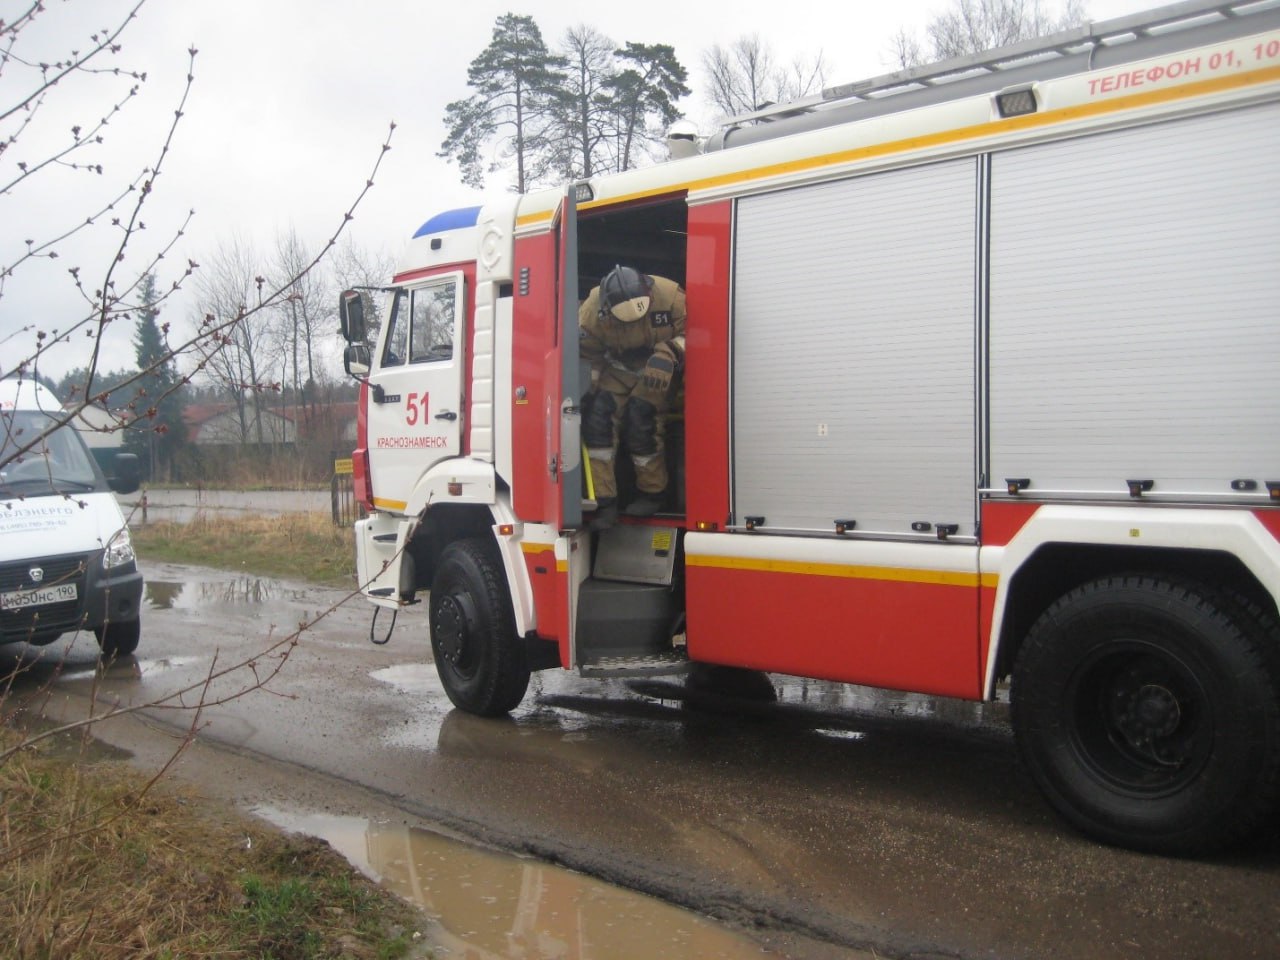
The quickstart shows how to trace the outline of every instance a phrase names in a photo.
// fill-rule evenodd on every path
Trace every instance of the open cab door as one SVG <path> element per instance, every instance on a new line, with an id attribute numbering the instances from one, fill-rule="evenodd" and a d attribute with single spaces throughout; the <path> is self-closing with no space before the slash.
<path id="1" fill-rule="evenodd" d="M 558 239 L 559 278 L 557 283 L 559 328 L 558 377 L 560 386 L 557 429 L 552 429 L 554 449 L 550 453 L 549 463 L 557 465 L 558 496 L 555 511 L 558 529 L 565 531 L 582 527 L 583 464 L 580 425 L 580 409 L 585 386 L 582 382 L 578 343 L 579 337 L 578 309 L 579 305 L 577 219 L 575 186 L 567 187 L 559 212 Z"/>
<path id="2" fill-rule="evenodd" d="M 556 422 L 547 424 L 555 447 L 550 453 L 549 463 L 555 465 L 554 513 L 560 534 L 556 550 L 558 570 L 563 565 L 565 576 L 560 588 L 563 592 L 565 621 L 560 627 L 560 634 L 567 642 L 569 664 L 576 665 L 578 658 L 576 629 L 580 588 L 591 572 L 591 537 L 583 528 L 584 467 L 580 430 L 582 397 L 585 387 L 580 374 L 578 312 L 579 300 L 576 187 L 569 185 L 559 209 L 557 238 L 558 250 L 557 315 L 559 324 L 556 379 L 559 383 L 559 404 L 553 415 Z"/>

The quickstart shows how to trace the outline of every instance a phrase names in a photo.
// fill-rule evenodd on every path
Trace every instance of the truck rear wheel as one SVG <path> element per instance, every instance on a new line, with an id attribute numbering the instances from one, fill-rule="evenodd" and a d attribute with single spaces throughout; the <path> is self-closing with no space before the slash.
<path id="1" fill-rule="evenodd" d="M 1117 845 L 1170 854 L 1199 854 L 1236 842 L 1255 830 L 1273 808 L 1280 785 L 1280 685 L 1268 668 L 1267 637 L 1253 618 L 1229 616 L 1207 587 L 1137 575 L 1102 579 L 1080 586 L 1055 602 L 1033 626 L 1016 660 L 1011 693 L 1012 720 L 1020 754 L 1040 789 L 1058 813 L 1086 834 Z"/>
<path id="2" fill-rule="evenodd" d="M 530 673 L 523 645 L 516 640 L 513 615 L 500 560 L 493 545 L 482 539 L 467 539 L 450 544 L 441 554 L 430 593 L 429 618 L 434 660 L 445 691 L 456 707 L 481 716 L 497 716 L 508 712 L 520 702 L 527 689 Z"/>

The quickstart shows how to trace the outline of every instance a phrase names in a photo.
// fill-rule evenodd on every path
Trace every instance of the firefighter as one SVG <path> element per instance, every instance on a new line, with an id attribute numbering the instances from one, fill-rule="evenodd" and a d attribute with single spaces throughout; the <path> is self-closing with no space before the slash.
<path id="1" fill-rule="evenodd" d="M 591 385 L 584 407 L 582 430 L 598 508 L 592 526 L 598 529 L 612 525 L 618 513 L 615 459 L 621 445 L 634 463 L 638 496 L 623 511 L 630 516 L 651 516 L 663 506 L 668 480 L 664 443 L 666 420 L 677 404 L 678 378 L 684 359 L 686 308 L 685 292 L 679 284 L 663 277 L 646 275 L 629 266 L 614 266 L 580 306 L 580 355 L 591 363 Z"/>

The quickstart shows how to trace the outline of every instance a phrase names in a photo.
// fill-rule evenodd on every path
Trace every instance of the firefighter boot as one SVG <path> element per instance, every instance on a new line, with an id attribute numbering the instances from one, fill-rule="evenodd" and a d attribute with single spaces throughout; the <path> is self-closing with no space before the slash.
<path id="1" fill-rule="evenodd" d="M 665 491 L 660 491 L 655 493 L 641 492 L 623 511 L 625 515 L 635 517 L 651 517 L 660 511 L 664 505 L 665 499 Z"/>
<path id="2" fill-rule="evenodd" d="M 615 525 L 618 515 L 618 510 L 616 497 L 600 497 L 597 502 L 597 508 L 594 516 L 589 524 L 589 529 L 598 531 L 609 529 Z"/>

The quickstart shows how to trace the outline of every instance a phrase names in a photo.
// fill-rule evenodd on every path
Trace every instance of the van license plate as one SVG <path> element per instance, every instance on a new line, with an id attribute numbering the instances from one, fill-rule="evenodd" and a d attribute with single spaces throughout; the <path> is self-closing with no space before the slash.
<path id="1" fill-rule="evenodd" d="M 78 600 L 78 589 L 76 584 L 61 584 L 53 586 L 0 594 L 0 610 L 13 610 L 64 602 Z"/>

